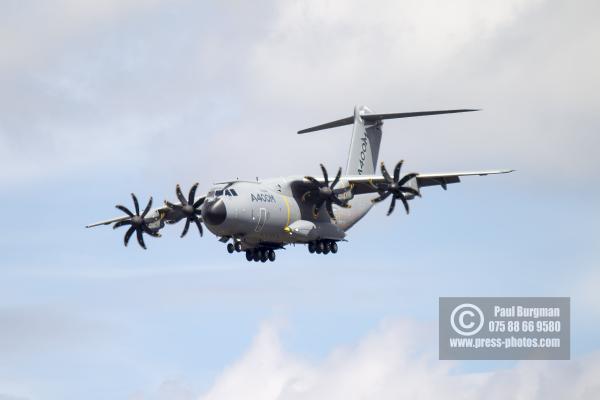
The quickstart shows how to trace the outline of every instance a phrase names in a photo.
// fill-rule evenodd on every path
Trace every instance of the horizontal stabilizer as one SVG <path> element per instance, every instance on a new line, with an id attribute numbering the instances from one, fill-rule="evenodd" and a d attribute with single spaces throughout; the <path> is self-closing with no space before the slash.
<path id="1" fill-rule="evenodd" d="M 373 122 L 389 119 L 434 115 L 456 113 L 478 111 L 478 109 L 456 109 L 454 110 L 422 111 L 418 112 L 393 113 L 389 114 L 371 114 L 361 115 L 361 117 L 364 121 Z M 353 116 L 331 122 L 298 131 L 298 134 L 300 134 L 338 127 L 353 124 L 354 122 L 354 117 Z"/>

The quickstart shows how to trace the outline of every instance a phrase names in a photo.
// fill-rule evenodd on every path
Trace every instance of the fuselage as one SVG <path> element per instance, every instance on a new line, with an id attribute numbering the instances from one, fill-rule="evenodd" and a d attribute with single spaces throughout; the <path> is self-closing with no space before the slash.
<path id="1" fill-rule="evenodd" d="M 319 239 L 342 240 L 345 236 L 345 232 L 364 216 L 372 206 L 371 199 L 373 195 L 358 195 L 348 201 L 352 208 L 344 208 L 332 205 L 336 219 L 332 220 L 322 206 L 317 216 L 313 215 L 311 203 L 304 203 L 300 200 L 302 188 L 297 186 L 298 182 L 302 182 L 302 177 L 295 176 L 261 181 L 238 181 L 231 183 L 216 185 L 209 190 L 202 208 L 203 221 L 208 229 L 217 236 L 237 238 L 248 248 L 264 243 L 278 243 L 282 245 L 293 243 L 307 243 Z"/>

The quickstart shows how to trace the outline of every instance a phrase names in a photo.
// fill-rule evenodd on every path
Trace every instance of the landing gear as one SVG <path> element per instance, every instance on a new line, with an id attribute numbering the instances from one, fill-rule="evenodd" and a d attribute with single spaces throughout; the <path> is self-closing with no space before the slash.
<path id="1" fill-rule="evenodd" d="M 242 246 L 241 242 L 237 241 L 234 244 L 234 248 L 236 252 L 241 252 L 242 250 Z"/>
<path id="2" fill-rule="evenodd" d="M 227 244 L 227 249 L 228 253 L 232 254 L 235 250 L 234 244 L 230 243 Z"/>
<path id="3" fill-rule="evenodd" d="M 324 250 L 324 254 L 329 254 L 329 253 L 331 250 L 331 242 L 327 241 L 326 243 L 325 241 Z"/>
<path id="4" fill-rule="evenodd" d="M 336 242 L 332 240 L 317 240 L 319 241 L 309 242 L 308 245 L 308 249 L 310 253 L 325 254 L 329 254 L 330 252 L 334 254 L 338 252 L 338 246 Z"/>
<path id="5" fill-rule="evenodd" d="M 246 258 L 248 261 L 261 262 L 271 261 L 271 262 L 275 261 L 276 257 L 276 253 L 273 249 L 261 248 L 255 248 L 257 249 L 246 250 Z"/>
<path id="6" fill-rule="evenodd" d="M 319 241 L 317 244 L 317 253 L 320 254 L 324 252 L 325 250 L 325 243 L 323 241 Z"/>

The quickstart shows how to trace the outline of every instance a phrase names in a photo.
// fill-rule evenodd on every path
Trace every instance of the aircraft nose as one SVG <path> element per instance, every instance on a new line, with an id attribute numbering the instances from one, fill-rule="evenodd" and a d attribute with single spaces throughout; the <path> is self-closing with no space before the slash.
<path id="1" fill-rule="evenodd" d="M 205 203 L 201 213 L 202 217 L 208 224 L 213 225 L 218 225 L 224 222 L 227 216 L 226 207 L 222 199 L 218 199 L 209 203 Z"/>

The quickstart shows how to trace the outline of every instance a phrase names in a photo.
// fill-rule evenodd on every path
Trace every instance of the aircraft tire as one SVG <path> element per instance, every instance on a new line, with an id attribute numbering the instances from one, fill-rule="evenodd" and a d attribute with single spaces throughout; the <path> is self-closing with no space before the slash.
<path id="1" fill-rule="evenodd" d="M 253 259 L 256 263 L 257 262 L 259 261 L 261 257 L 260 256 L 259 250 L 254 250 L 253 255 Z"/>
<path id="2" fill-rule="evenodd" d="M 274 250 L 270 249 L 269 251 L 268 249 L 268 257 L 269 261 L 274 262 L 276 258 L 276 254 Z"/>
<path id="3" fill-rule="evenodd" d="M 261 255 L 260 260 L 263 264 L 264 263 L 268 260 L 268 251 L 266 250 L 262 251 L 261 250 Z"/>
<path id="4" fill-rule="evenodd" d="M 249 250 L 247 250 L 246 253 L 246 257 L 247 261 L 252 261 L 253 259 L 253 255 L 251 251 Z"/>
<path id="5" fill-rule="evenodd" d="M 318 254 L 320 254 L 324 252 L 325 248 L 325 243 L 322 241 L 318 241 L 317 244 L 316 249 Z"/>
<path id="6" fill-rule="evenodd" d="M 234 245 L 232 243 L 228 243 L 227 246 L 227 250 L 229 254 L 230 252 L 230 254 L 234 252 Z"/>
<path id="7" fill-rule="evenodd" d="M 336 242 L 332 242 L 331 245 L 331 251 L 333 254 L 337 253 L 338 249 L 338 246 Z"/>
<path id="8" fill-rule="evenodd" d="M 240 242 L 235 242 L 234 247 L 235 251 L 237 252 L 241 252 L 242 250 L 242 246 Z"/>
<path id="9" fill-rule="evenodd" d="M 311 254 L 315 252 L 316 248 L 315 243 L 313 242 L 309 242 L 308 245 L 308 250 Z"/>

